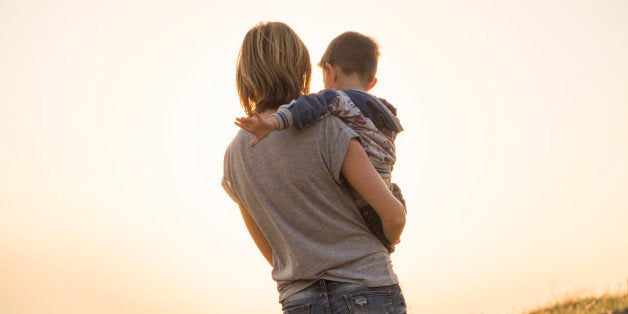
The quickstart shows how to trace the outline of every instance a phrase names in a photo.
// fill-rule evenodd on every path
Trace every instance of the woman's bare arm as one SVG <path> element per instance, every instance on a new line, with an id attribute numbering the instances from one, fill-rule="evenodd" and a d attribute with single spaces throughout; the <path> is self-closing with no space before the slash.
<path id="1" fill-rule="evenodd" d="M 271 266 L 273 266 L 272 257 L 272 249 L 269 244 L 267 240 L 253 219 L 249 214 L 247 209 L 240 205 L 239 207 L 246 226 L 250 234 L 261 253 Z"/>
<path id="2" fill-rule="evenodd" d="M 380 217 L 385 236 L 393 244 L 399 243 L 401 234 L 405 225 L 406 212 L 402 204 L 393 195 L 372 165 L 363 148 L 356 139 L 352 139 L 349 144 L 341 169 L 342 174 L 356 191 L 363 196 L 366 201 L 377 213 Z"/>

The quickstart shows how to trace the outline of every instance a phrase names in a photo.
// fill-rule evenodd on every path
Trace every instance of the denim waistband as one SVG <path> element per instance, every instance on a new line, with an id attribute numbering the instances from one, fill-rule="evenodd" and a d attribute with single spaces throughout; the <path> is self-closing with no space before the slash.
<path id="1" fill-rule="evenodd" d="M 315 282 L 306 288 L 288 297 L 281 302 L 285 303 L 304 299 L 322 297 L 326 294 L 337 293 L 341 293 L 345 291 L 349 291 L 357 288 L 364 287 L 361 285 L 352 283 L 344 282 L 333 281 L 322 279 Z M 391 287 L 400 290 L 397 284 L 394 285 L 381 287 L 369 287 L 369 289 L 390 289 Z"/>

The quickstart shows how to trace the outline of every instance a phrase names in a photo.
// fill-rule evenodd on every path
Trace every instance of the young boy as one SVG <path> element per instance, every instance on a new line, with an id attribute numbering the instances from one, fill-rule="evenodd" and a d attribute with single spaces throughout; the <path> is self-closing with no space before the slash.
<path id="1" fill-rule="evenodd" d="M 393 193 L 405 207 L 405 202 L 397 185 L 391 182 L 391 172 L 396 159 L 394 141 L 397 134 L 403 130 L 396 116 L 396 109 L 384 99 L 377 98 L 367 92 L 377 83 L 376 75 L 379 53 L 379 47 L 375 40 L 356 32 L 345 32 L 331 41 L 319 63 L 323 71 L 324 90 L 316 94 L 303 95 L 289 104 L 280 106 L 277 112 L 267 119 L 261 119 L 258 113 L 254 111 L 254 117 L 237 118 L 235 124 L 256 136 L 251 142 L 252 147 L 273 131 L 294 127 L 302 130 L 311 124 L 331 114 L 337 116 L 357 133 L 371 162 Z M 366 203 L 361 196 L 349 187 L 358 208 L 371 232 L 379 239 L 389 252 L 394 252 L 394 245 L 389 242 L 384 235 L 380 218 L 371 206 Z"/>

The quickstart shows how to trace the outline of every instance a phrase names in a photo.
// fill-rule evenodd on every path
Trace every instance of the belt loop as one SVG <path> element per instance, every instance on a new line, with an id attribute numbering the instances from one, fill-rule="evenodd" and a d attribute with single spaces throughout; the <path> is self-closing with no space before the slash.
<path id="1" fill-rule="evenodd" d="M 322 292 L 326 293 L 327 291 L 327 289 L 326 284 L 324 279 L 321 279 L 317 282 L 319 282 L 319 286 L 321 291 Z"/>

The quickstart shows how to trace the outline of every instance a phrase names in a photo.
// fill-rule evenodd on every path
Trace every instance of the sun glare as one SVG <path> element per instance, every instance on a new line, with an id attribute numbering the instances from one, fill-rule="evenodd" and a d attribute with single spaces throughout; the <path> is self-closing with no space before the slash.
<path id="1" fill-rule="evenodd" d="M 381 46 L 378 82 L 372 93 L 396 105 L 404 130 L 397 139 L 398 161 L 393 174 L 408 202 L 408 224 L 393 261 L 412 313 L 517 313 L 579 289 L 591 295 L 624 287 L 628 269 L 628 204 L 627 91 L 628 75 L 628 2 L 614 1 L 503 2 L 491 1 L 402 2 L 323 2 L 305 7 L 290 1 L 214 3 L 190 2 L 7 1 L 0 4 L 0 211 L 0 313 L 276 313 L 280 311 L 270 269 L 248 235 L 237 208 L 220 187 L 223 152 L 237 130 L 232 121 L 242 114 L 234 84 L 235 63 L 241 41 L 247 30 L 261 20 L 280 20 L 293 27 L 309 48 L 314 66 L 332 37 L 350 29 L 376 37 Z M 323 89 L 321 69 L 313 67 L 312 92 Z"/>

